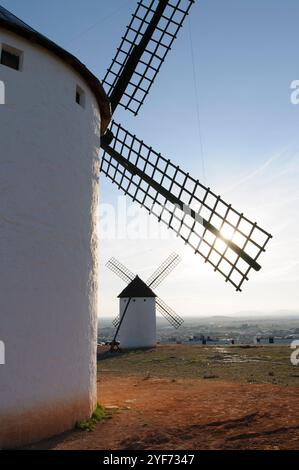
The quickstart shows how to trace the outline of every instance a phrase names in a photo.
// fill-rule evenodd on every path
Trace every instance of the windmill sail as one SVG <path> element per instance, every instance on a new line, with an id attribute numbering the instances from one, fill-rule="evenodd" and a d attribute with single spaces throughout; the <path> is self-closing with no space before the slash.
<path id="1" fill-rule="evenodd" d="M 106 264 L 106 265 L 110 270 L 116 274 L 127 283 L 131 282 L 135 277 L 135 274 L 131 271 L 125 266 L 115 258 L 111 258 Z"/>
<path id="2" fill-rule="evenodd" d="M 107 72 L 103 82 L 111 103 L 112 111 L 120 104 L 136 115 L 143 104 L 156 77 L 189 11 L 194 0 L 140 0 L 130 23 L 110 67 Z"/>
<path id="3" fill-rule="evenodd" d="M 177 233 L 183 240 L 187 244 L 218 272 L 240 292 L 243 281 L 248 280 L 248 274 L 252 268 L 257 271 L 261 268 L 257 261 L 262 252 L 264 252 L 271 235 L 233 208 L 220 197 L 207 188 L 169 160 L 163 157 L 149 146 L 118 124 L 112 122 L 111 130 L 114 136 L 111 146 L 102 143 L 105 152 L 101 164 L 101 171 L 126 194 Z"/>
<path id="4" fill-rule="evenodd" d="M 157 310 L 161 313 L 164 318 L 168 320 L 170 324 L 176 328 L 179 328 L 183 322 L 183 319 L 176 314 L 161 298 L 157 297 L 156 300 L 156 306 Z"/>
<path id="5" fill-rule="evenodd" d="M 178 254 L 174 253 L 172 253 L 149 278 L 146 283 L 152 289 L 156 288 L 170 273 L 176 266 L 180 263 L 181 259 Z"/>
<path id="6" fill-rule="evenodd" d="M 119 316 L 118 314 L 112 321 L 113 326 L 116 328 L 117 328 L 117 325 L 118 327 L 120 321 Z"/>

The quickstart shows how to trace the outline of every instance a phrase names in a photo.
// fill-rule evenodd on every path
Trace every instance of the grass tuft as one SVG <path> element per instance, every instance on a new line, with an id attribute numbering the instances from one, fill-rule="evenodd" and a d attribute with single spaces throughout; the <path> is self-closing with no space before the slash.
<path id="1" fill-rule="evenodd" d="M 98 422 L 99 422 L 107 418 L 106 415 L 104 407 L 98 403 L 96 408 L 91 417 L 91 418 L 88 419 L 84 421 L 77 422 L 75 428 L 82 431 L 93 431 Z"/>

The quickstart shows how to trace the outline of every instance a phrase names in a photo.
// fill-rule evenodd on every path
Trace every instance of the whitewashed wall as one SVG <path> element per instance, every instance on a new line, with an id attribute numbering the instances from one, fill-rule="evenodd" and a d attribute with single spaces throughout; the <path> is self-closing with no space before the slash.
<path id="1" fill-rule="evenodd" d="M 96 368 L 97 252 L 96 226 L 98 203 L 98 155 L 100 144 L 100 117 L 95 97 L 81 77 L 71 68 L 53 54 L 4 30 L 0 30 L 0 45 L 4 43 L 24 51 L 22 71 L 15 71 L 0 64 L 0 78 L 6 85 L 6 105 L 0 107 L 0 338 L 5 344 L 6 365 L 0 367 L 0 447 L 9 447 L 35 441 L 73 426 L 76 421 L 88 417 L 96 405 Z M 77 84 L 86 92 L 85 110 L 75 102 Z"/>
<path id="2" fill-rule="evenodd" d="M 133 348 L 152 347 L 156 346 L 156 324 L 155 301 L 155 297 L 150 298 L 136 298 L 131 300 L 128 308 L 120 328 L 119 335 L 120 347 L 125 349 L 128 348 Z M 125 308 L 129 299 L 123 298 L 119 298 L 120 306 L 120 318 L 122 318 Z"/>

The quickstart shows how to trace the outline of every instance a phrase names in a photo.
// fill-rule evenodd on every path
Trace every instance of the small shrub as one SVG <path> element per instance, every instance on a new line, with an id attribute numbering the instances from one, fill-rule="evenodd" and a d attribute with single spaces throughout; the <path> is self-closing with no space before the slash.
<path id="1" fill-rule="evenodd" d="M 97 423 L 104 419 L 106 419 L 106 416 L 105 411 L 103 406 L 99 404 L 97 404 L 97 406 L 91 417 L 88 420 L 77 422 L 75 427 L 79 430 L 86 431 L 93 431 Z"/>

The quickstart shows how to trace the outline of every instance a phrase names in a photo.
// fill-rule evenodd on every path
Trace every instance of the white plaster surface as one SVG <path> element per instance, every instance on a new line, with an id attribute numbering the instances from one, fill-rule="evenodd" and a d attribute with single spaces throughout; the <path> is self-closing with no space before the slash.
<path id="1" fill-rule="evenodd" d="M 120 328 L 119 335 L 120 347 L 125 349 L 128 348 L 133 348 L 152 347 L 156 346 L 156 323 L 155 300 L 154 296 L 149 298 L 136 298 L 131 300 Z M 122 318 L 125 308 L 129 299 L 123 298 L 119 298 L 120 306 L 120 318 Z"/>
<path id="2" fill-rule="evenodd" d="M 0 28 L 0 46 L 4 43 L 24 51 L 21 72 L 0 65 L 0 79 L 5 83 L 6 104 L 0 107 L 0 338 L 5 344 L 6 365 L 0 367 L 0 448 L 39 438 L 71 426 L 79 419 L 85 419 L 96 405 L 96 326 L 97 304 L 97 222 L 100 131 L 100 116 L 95 97 L 83 79 L 70 67 L 50 52 Z M 52 422 L 48 431 L 46 416 L 40 434 L 34 431 L 35 410 L 44 407 L 51 413 L 58 405 L 74 411 L 72 416 L 64 417 L 61 412 L 61 423 Z M 86 92 L 84 109 L 75 102 L 76 85 Z M 32 434 L 19 419 L 16 430 L 13 417 L 30 415 Z M 2 429 L 6 418 L 11 429 Z M 78 403 L 72 409 L 71 403 Z"/>

